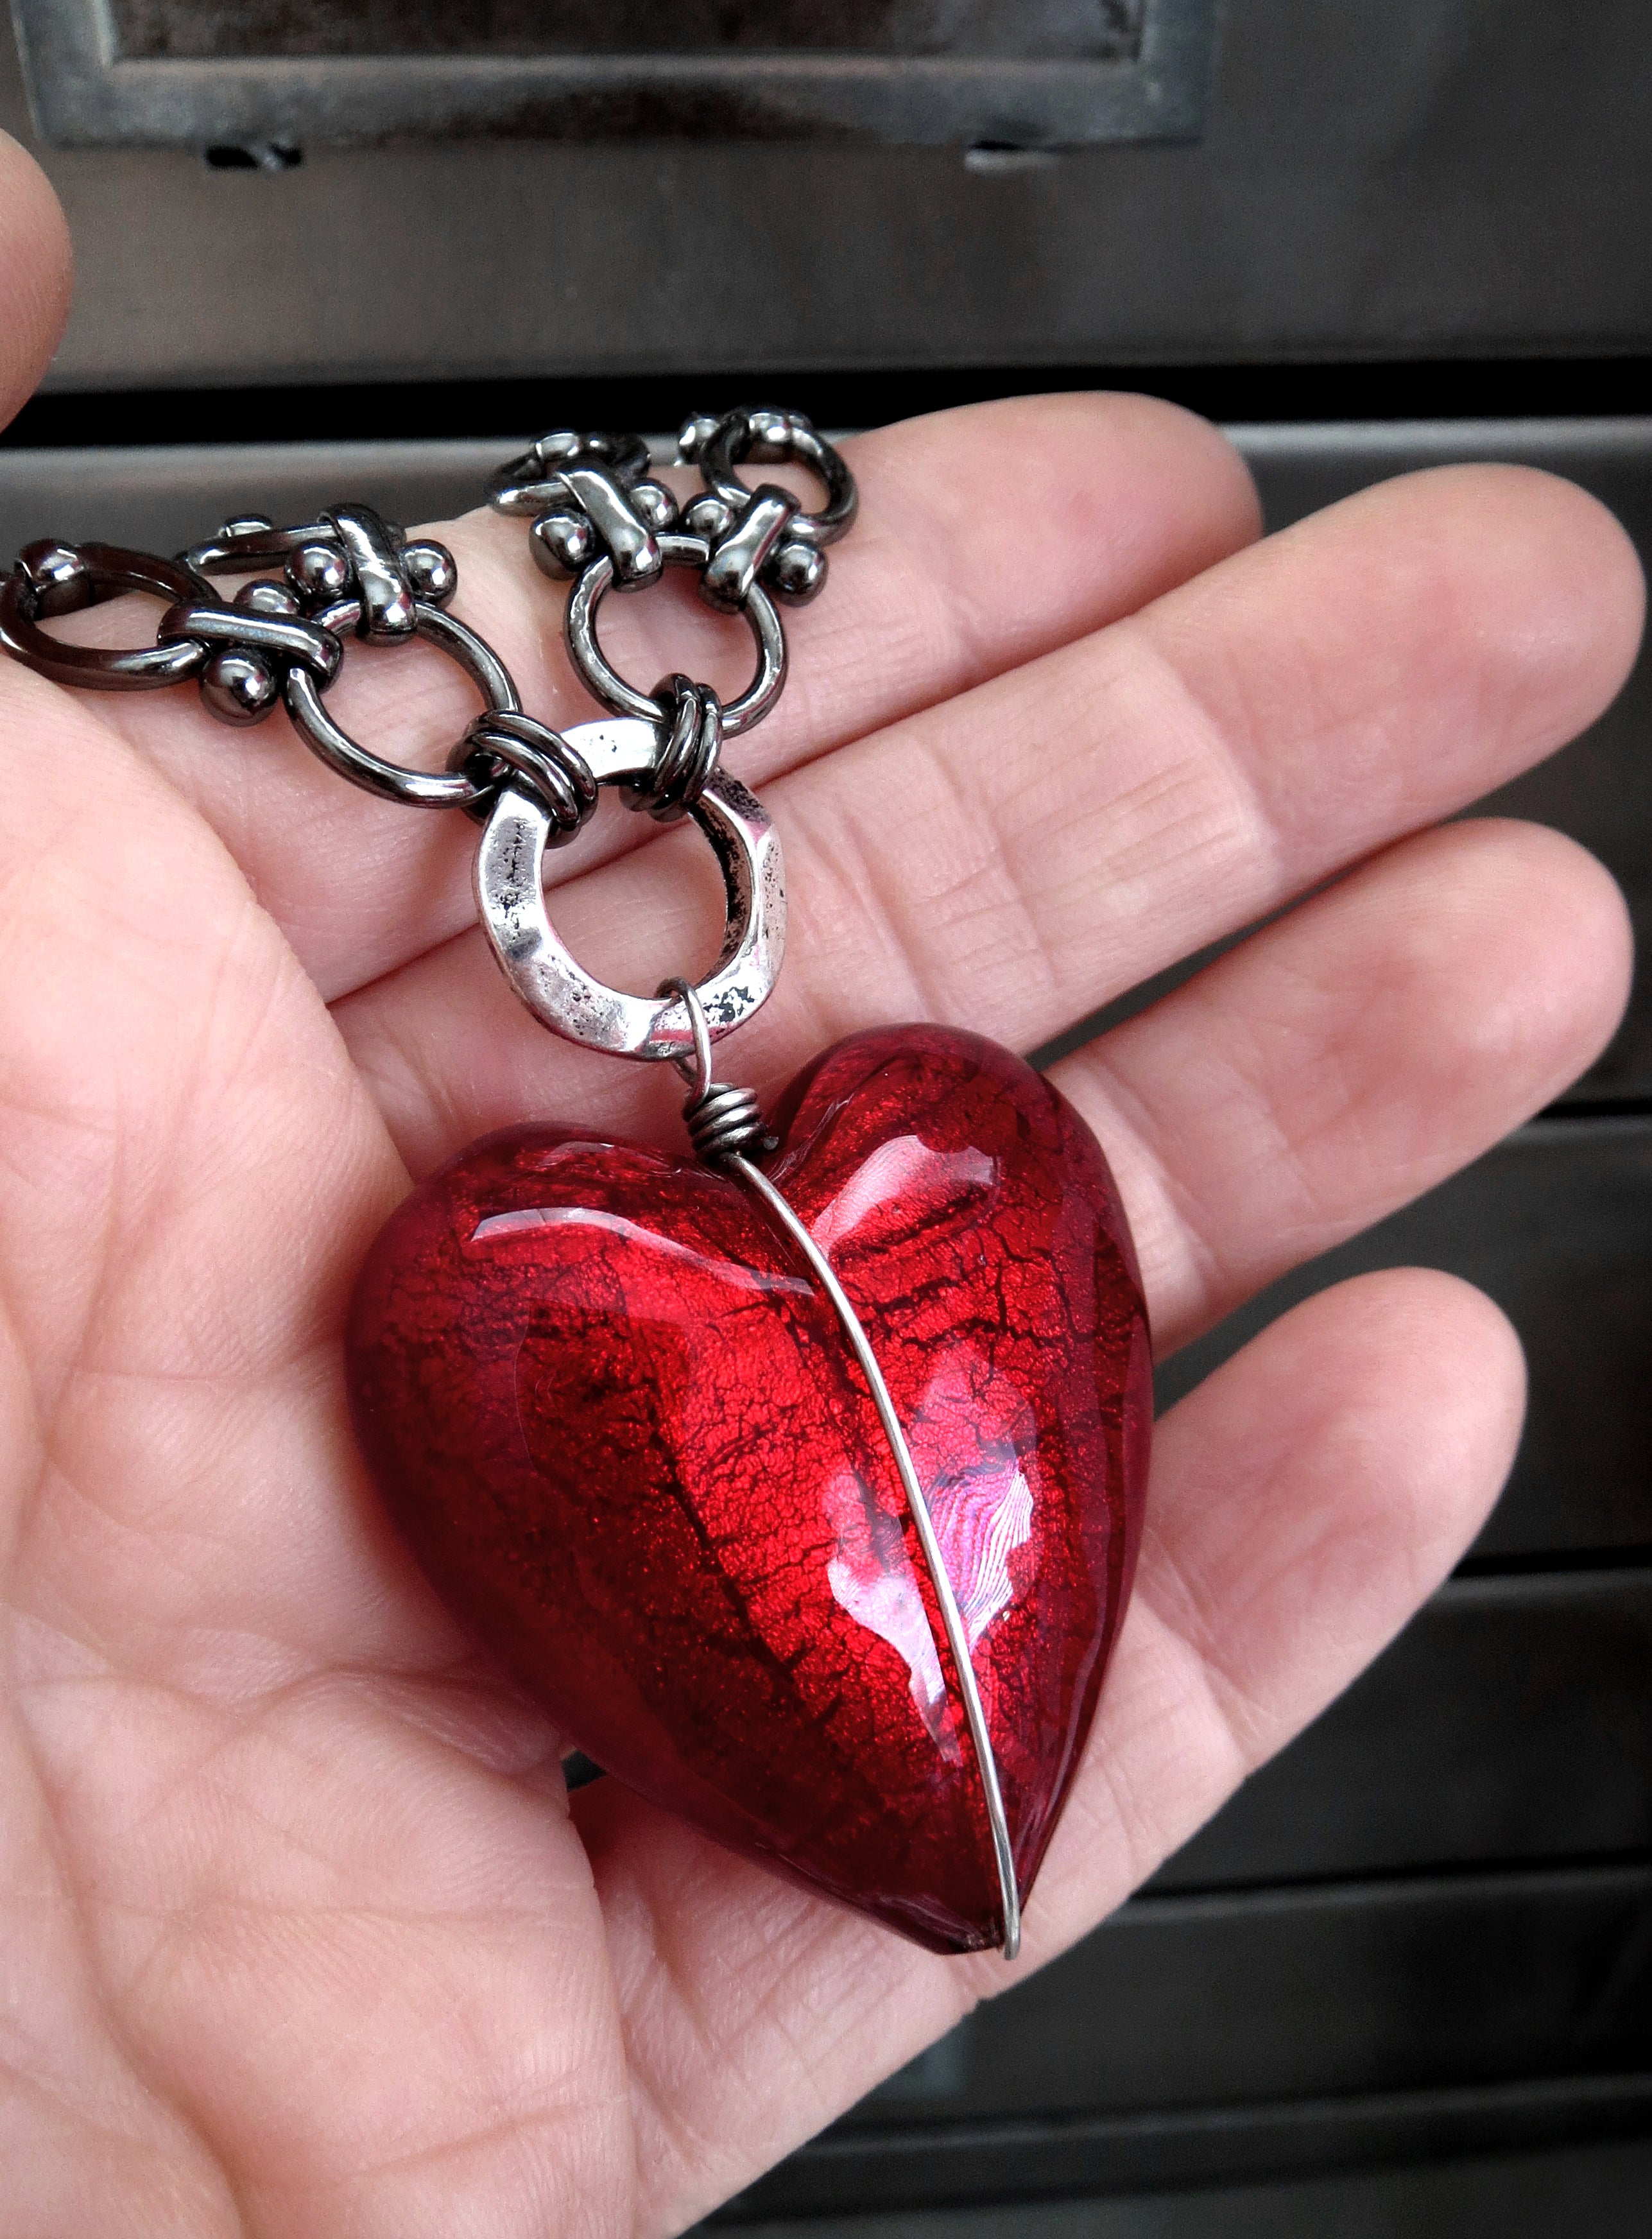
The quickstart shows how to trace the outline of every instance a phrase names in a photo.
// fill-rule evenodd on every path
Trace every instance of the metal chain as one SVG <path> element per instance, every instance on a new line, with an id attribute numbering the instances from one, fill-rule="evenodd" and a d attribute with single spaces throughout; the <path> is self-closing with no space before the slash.
<path id="1" fill-rule="evenodd" d="M 547 845 L 560 847 L 574 839 L 594 812 L 599 799 L 598 781 L 583 754 L 569 740 L 534 718 L 520 712 L 489 710 L 474 719 L 450 756 L 448 767 L 462 772 L 474 786 L 476 797 L 466 812 L 480 823 L 487 821 L 501 786 L 511 785 L 528 794 L 551 820 Z"/>
<path id="2" fill-rule="evenodd" d="M 858 509 L 858 489 L 846 463 L 804 415 L 766 408 L 742 408 L 717 418 L 696 415 L 685 422 L 678 438 L 679 455 L 700 468 L 707 492 L 687 508 L 687 525 L 713 546 L 701 588 L 709 603 L 728 611 L 743 604 L 759 575 L 778 597 L 797 605 L 817 596 L 826 578 L 825 548 L 848 532 Z M 735 468 L 748 459 L 760 462 L 793 461 L 813 468 L 826 490 L 826 505 L 817 513 L 804 512 L 790 492 L 772 483 L 748 489 Z"/>
<path id="3" fill-rule="evenodd" d="M 667 731 L 653 771 L 646 783 L 628 788 L 628 805 L 663 823 L 674 822 L 693 810 L 718 767 L 724 730 L 724 711 L 714 688 L 674 672 L 660 681 L 654 696 L 666 720 Z"/>
<path id="4" fill-rule="evenodd" d="M 310 748 L 354 784 L 408 806 L 454 807 L 484 819 L 504 787 L 527 794 L 551 822 L 551 845 L 566 844 L 589 821 L 600 782 L 620 782 L 629 804 L 667 823 L 692 813 L 718 768 L 722 742 L 754 727 L 773 707 L 785 683 L 787 648 L 775 601 L 795 605 L 817 595 L 826 577 L 825 547 L 846 533 L 856 509 L 854 479 L 839 455 L 800 414 L 743 407 L 721 415 L 692 415 L 679 434 L 676 463 L 697 466 L 705 488 L 683 506 L 653 472 L 649 445 L 639 435 L 552 429 L 488 478 L 488 502 L 502 515 L 529 517 L 529 552 L 543 573 L 574 584 L 564 623 L 570 656 L 584 683 L 612 714 L 652 722 L 659 740 L 654 768 L 640 781 L 600 781 L 566 736 L 524 714 L 510 673 L 484 638 L 446 613 L 458 587 L 458 566 L 444 544 L 412 537 L 364 504 L 337 505 L 309 522 L 282 528 L 262 515 L 236 517 L 174 559 L 107 545 L 43 541 L 27 546 L 0 585 L 0 648 L 56 681 L 98 689 L 151 689 L 194 680 L 213 718 L 236 728 L 259 723 L 281 702 Z M 437 772 L 414 770 L 380 757 L 345 733 L 322 704 L 342 668 L 348 636 L 380 647 L 434 642 L 468 672 L 487 703 Z M 747 620 L 758 654 L 752 683 L 726 706 L 711 687 L 674 673 L 647 694 L 613 669 L 596 639 L 596 615 L 607 593 L 645 590 L 675 566 L 693 569 L 707 604 Z M 65 643 L 41 625 L 134 592 L 165 601 L 151 644 L 116 649 Z M 740 464 L 784 459 L 809 467 L 826 491 L 818 513 L 773 483 L 746 488 Z M 225 598 L 214 578 L 252 575 Z"/>
<path id="5" fill-rule="evenodd" d="M 714 850 L 723 878 L 726 924 L 719 963 L 694 995 L 695 1013 L 720 1038 L 752 1015 L 772 991 L 785 948 L 785 893 L 780 841 L 762 806 L 722 765 L 723 748 L 769 714 L 785 685 L 787 652 L 780 608 L 816 596 L 826 577 L 826 550 L 853 522 L 857 489 L 846 463 L 801 415 L 762 407 L 687 420 L 674 463 L 697 467 L 703 488 L 683 505 L 654 472 L 649 444 L 640 435 L 552 429 L 492 475 L 486 493 L 494 511 L 527 520 L 529 552 L 541 573 L 571 583 L 563 629 L 572 665 L 607 714 L 564 734 L 526 712 L 512 674 L 488 641 L 449 613 L 459 568 L 446 545 L 408 534 L 364 503 L 340 504 L 296 526 L 240 515 L 172 559 L 99 544 L 31 543 L 0 584 L 0 648 L 55 681 L 103 689 L 149 689 L 194 680 L 209 714 L 230 726 L 259 723 L 281 702 L 310 750 L 352 784 L 401 805 L 461 809 L 485 827 L 474 870 L 480 919 L 511 984 L 541 1020 L 587 1046 L 648 1060 L 681 1053 L 687 1015 L 673 1000 L 634 998 L 594 980 L 565 950 L 545 914 L 541 860 L 586 828 L 605 786 L 663 825 L 690 818 Z M 438 648 L 468 675 L 484 704 L 435 771 L 383 757 L 345 730 L 326 704 L 352 641 L 391 650 L 418 640 Z M 607 595 L 644 592 L 674 568 L 691 571 L 713 609 L 745 619 L 757 661 L 747 687 L 726 702 L 710 684 L 674 672 L 647 693 L 614 670 L 597 640 L 597 615 Z M 43 625 L 129 593 L 159 599 L 164 608 L 150 644 L 118 649 L 65 643 Z M 746 487 L 738 470 L 746 461 L 800 463 L 822 484 L 825 502 L 813 513 L 777 484 Z M 719 1087 L 698 1123 L 695 1141 L 720 1148 L 752 1137 L 752 1113 Z"/>

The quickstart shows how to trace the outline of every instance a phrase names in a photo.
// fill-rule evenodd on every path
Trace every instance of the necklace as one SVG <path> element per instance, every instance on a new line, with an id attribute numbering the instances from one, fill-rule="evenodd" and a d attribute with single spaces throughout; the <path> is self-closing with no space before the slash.
<path id="1" fill-rule="evenodd" d="M 0 645 L 61 683 L 128 690 L 196 681 L 215 717 L 245 725 L 283 704 L 299 736 L 343 778 L 394 801 L 464 811 L 481 826 L 474 874 L 479 920 L 510 987 L 547 1027 L 620 1059 L 673 1064 L 685 1079 L 688 1158 L 565 1123 L 525 1125 L 475 1144 L 413 1191 L 374 1244 L 350 1309 L 345 1358 L 356 1437 L 379 1492 L 440 1594 L 587 1753 L 633 1789 L 730 1845 L 943 1951 L 1018 1949 L 1021 1912 L 1078 1764 L 1131 1585 L 1151 1439 L 1146 1312 L 1125 1217 L 1102 1151 L 1065 1099 L 1015 1054 L 969 1033 L 926 1024 L 853 1033 L 806 1066 L 766 1117 L 751 1092 L 715 1078 L 715 1050 L 770 997 L 785 952 L 786 898 L 780 835 L 723 754 L 773 708 L 787 674 L 783 609 L 818 596 L 858 502 L 847 464 L 800 415 L 744 409 L 686 422 L 677 452 L 704 487 L 680 508 L 639 437 L 553 431 L 490 478 L 488 502 L 527 521 L 533 561 L 567 592 L 566 646 L 602 715 L 560 733 L 527 713 L 498 654 L 448 610 L 459 582 L 452 553 L 349 504 L 294 528 L 243 517 L 172 560 L 97 543 L 30 545 L 0 588 Z M 642 996 L 607 987 L 579 966 L 549 920 L 543 859 L 583 830 L 606 787 L 664 824 L 688 819 L 710 843 L 723 878 L 726 932 L 710 975 Z M 401 767 L 356 741 L 326 706 L 352 639 L 403 645 L 420 638 L 455 661 L 485 703 L 440 772 Z M 753 637 L 755 672 L 736 699 L 674 673 L 646 694 L 613 668 L 597 638 L 602 601 L 682 568 Z M 67 645 L 41 625 L 129 591 L 167 602 L 153 644 L 127 651 Z M 819 511 L 740 468 L 783 459 L 812 469 L 826 492 Z"/>

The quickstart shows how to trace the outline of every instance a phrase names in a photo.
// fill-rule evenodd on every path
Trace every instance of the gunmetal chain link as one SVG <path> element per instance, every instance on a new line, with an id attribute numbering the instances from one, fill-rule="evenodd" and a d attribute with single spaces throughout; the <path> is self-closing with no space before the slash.
<path id="1" fill-rule="evenodd" d="M 629 789 L 629 805 L 663 823 L 675 822 L 694 807 L 718 767 L 723 734 L 723 708 L 714 688 L 674 672 L 657 686 L 654 698 L 665 715 L 667 728 L 654 767 L 647 783 Z"/>

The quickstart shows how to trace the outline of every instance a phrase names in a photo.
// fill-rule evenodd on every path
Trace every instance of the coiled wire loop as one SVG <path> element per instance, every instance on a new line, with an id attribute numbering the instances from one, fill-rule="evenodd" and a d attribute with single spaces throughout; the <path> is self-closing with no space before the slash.
<path id="1" fill-rule="evenodd" d="M 755 1091 L 713 1080 L 711 1040 L 704 1008 L 696 988 L 684 978 L 675 976 L 661 983 L 656 993 L 660 996 L 674 993 L 687 1012 L 693 1038 L 693 1057 L 673 1060 L 691 1088 L 681 1111 L 695 1156 L 710 1166 L 736 1154 L 763 1154 L 776 1147 L 777 1139 L 768 1130 Z"/>

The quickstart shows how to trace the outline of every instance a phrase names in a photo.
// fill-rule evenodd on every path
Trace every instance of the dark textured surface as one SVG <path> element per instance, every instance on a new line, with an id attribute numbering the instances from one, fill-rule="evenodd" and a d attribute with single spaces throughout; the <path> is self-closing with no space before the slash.
<path id="1" fill-rule="evenodd" d="M 1138 1898 L 1053 1968 L 973 2015 L 952 2036 L 744 2196 L 729 2218 L 1131 2189 L 1263 2172 L 1649 2127 L 1652 2059 L 1652 1868 L 1640 1863 L 1583 1870 L 1362 1881 L 1245 1897 Z"/>
<path id="2" fill-rule="evenodd" d="M 1333 1280 L 1381 1266 L 1418 1264 L 1445 1267 L 1483 1287 L 1509 1313 L 1526 1347 L 1530 1392 L 1525 1433 L 1509 1485 L 1473 1551 L 1492 1563 L 1560 1554 L 1578 1558 L 1652 1546 L 1652 1415 L 1649 1412 L 1646 1365 L 1652 1358 L 1652 1119 L 1570 1117 L 1536 1121 L 1437 1190 L 1348 1244 L 1297 1270 L 1158 1369 L 1159 1405 L 1169 1405 L 1286 1307 Z"/>
<path id="3" fill-rule="evenodd" d="M 465 140 L 730 139 L 879 145 L 1051 149 L 1197 136 L 1209 76 L 1215 0 L 856 0 L 827 10 L 796 0 L 684 0 L 667 10 L 641 0 L 567 0 L 534 11 L 513 0 L 462 0 L 453 8 L 264 0 L 229 10 L 183 0 L 116 0 L 113 42 L 107 0 L 13 0 L 32 112 L 43 136 L 60 147 L 205 149 L 220 167 L 292 169 L 315 149 Z"/>
<path id="4" fill-rule="evenodd" d="M 748 2227 L 747 2239 L 1552 2239 L 1573 2230 L 1594 2239 L 1644 2239 L 1652 2191 L 1652 2145 L 1633 2142 L 1546 2152 L 1527 2151 L 1337 2176 L 1125 2197 L 922 2210 Z"/>
<path id="5" fill-rule="evenodd" d="M 1080 56 L 1133 54 L 1139 41 L 1142 0 L 242 0 L 230 10 L 213 0 L 110 0 L 116 49 L 122 56 L 162 56 L 660 51 L 733 49 L 916 54 Z"/>
<path id="6" fill-rule="evenodd" d="M 309 152 L 297 169 L 212 171 L 189 153 L 42 151 L 75 228 L 79 284 L 54 382 L 96 388 L 620 371 L 1150 364 L 1643 351 L 1652 337 L 1652 236 L 1643 221 L 1652 139 L 1644 0 L 1597 0 L 1585 11 L 1503 0 L 1239 0 L 1230 9 L 1201 142 L 1118 148 L 969 169 L 958 149 L 531 143 Z M 29 139 L 22 90 L 0 36 L 0 123 Z"/>
<path id="7" fill-rule="evenodd" d="M 711 1832 L 945 1950 L 1001 1941 L 998 1884 L 979 1778 L 926 1565 L 869 1401 L 826 1301 L 739 1182 L 639 1146 L 594 1143 L 570 1128 L 519 1130 L 474 1148 L 408 1199 L 375 1246 L 353 1306 L 348 1361 L 356 1426 L 385 1498 L 444 1597 L 599 1764 Z M 1029 1891 L 1081 1751 L 1133 1570 L 1151 1425 L 1147 1335 L 1133 1259 L 1105 1162 L 1071 1108 L 1016 1057 L 969 1035 L 913 1026 L 856 1035 L 826 1054 L 787 1092 L 772 1176 L 832 1263 L 872 1339 L 932 1511 L 992 1736 L 1023 1897 Z"/>

